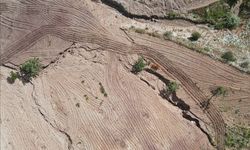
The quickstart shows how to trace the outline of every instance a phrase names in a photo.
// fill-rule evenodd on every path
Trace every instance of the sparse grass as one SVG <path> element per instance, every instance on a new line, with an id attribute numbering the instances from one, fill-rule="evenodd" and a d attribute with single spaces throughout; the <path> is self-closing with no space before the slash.
<path id="1" fill-rule="evenodd" d="M 167 31 L 163 34 L 163 38 L 167 40 L 171 39 L 173 35 L 174 34 L 170 31 Z"/>
<path id="2" fill-rule="evenodd" d="M 218 87 L 214 90 L 212 92 L 213 94 L 218 96 L 221 95 L 225 96 L 227 92 L 227 91 L 224 87 L 220 86 Z"/>
<path id="3" fill-rule="evenodd" d="M 210 48 L 209 47 L 205 47 L 204 50 L 205 52 L 209 52 L 210 50 Z"/>
<path id="4" fill-rule="evenodd" d="M 190 38 L 189 36 L 189 40 L 193 41 L 197 41 L 201 36 L 202 35 L 198 32 L 196 31 L 192 33 L 191 36 Z"/>
<path id="5" fill-rule="evenodd" d="M 146 29 L 136 28 L 133 30 L 137 33 L 141 34 L 145 34 L 146 31 L 144 30 Z"/>
<path id="6" fill-rule="evenodd" d="M 160 34 L 155 31 L 153 32 L 145 32 L 150 36 L 160 38 L 162 36 Z"/>
<path id="7" fill-rule="evenodd" d="M 106 97 L 108 96 L 101 82 L 99 82 L 100 88 L 101 93 Z"/>
<path id="8" fill-rule="evenodd" d="M 237 126 L 235 127 L 227 127 L 226 137 L 225 141 L 225 145 L 229 148 L 233 149 L 234 150 L 249 149 L 250 147 L 250 129 L 248 128 L 246 128 Z"/>
<path id="9" fill-rule="evenodd" d="M 227 51 L 229 52 L 224 52 L 226 53 L 222 54 L 221 58 L 225 61 L 228 62 L 232 62 L 236 61 L 236 59 L 234 55 L 231 51 Z"/>
<path id="10" fill-rule="evenodd" d="M 132 73 L 136 74 L 142 71 L 146 65 L 144 62 L 144 60 L 141 56 L 134 64 L 132 68 Z"/>
<path id="11" fill-rule="evenodd" d="M 172 11 L 168 13 L 167 14 L 168 19 L 173 20 L 171 19 L 175 19 L 180 16 L 180 15 L 173 11 Z"/>

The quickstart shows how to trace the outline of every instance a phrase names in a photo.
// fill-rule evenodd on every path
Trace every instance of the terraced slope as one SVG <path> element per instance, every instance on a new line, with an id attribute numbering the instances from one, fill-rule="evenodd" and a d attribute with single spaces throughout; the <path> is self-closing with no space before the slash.
<path id="1" fill-rule="evenodd" d="M 46 57 L 44 64 L 48 64 L 50 60 L 53 60 L 58 52 L 46 50 L 42 51 L 35 44 L 44 37 L 49 35 L 68 42 L 75 42 L 92 43 L 98 45 L 102 50 L 115 52 L 122 54 L 128 54 L 135 53 L 142 54 L 149 59 L 159 64 L 166 73 L 170 74 L 175 78 L 180 81 L 186 91 L 198 105 L 202 102 L 208 99 L 208 98 L 197 86 L 190 77 L 195 73 L 195 69 L 192 71 L 185 70 L 185 66 L 180 63 L 180 59 L 169 58 L 161 51 L 151 46 L 145 46 L 146 44 L 141 43 L 140 45 L 131 43 L 113 36 L 108 31 L 103 28 L 87 9 L 78 5 L 65 0 L 45 1 L 36 0 L 36 1 L 21 0 L 11 2 L 9 1 L 1 3 L 1 29 L 5 34 L 1 34 L 1 53 L 0 64 L 12 63 L 19 64 L 29 57 L 34 56 L 42 58 Z M 224 122 L 222 117 L 217 109 L 213 104 L 208 109 L 204 111 L 210 119 L 216 134 L 216 140 L 218 149 L 224 149 L 224 137 L 225 131 Z M 165 47 L 172 47 L 169 51 L 173 56 L 177 57 L 181 56 L 183 60 L 191 61 L 190 56 L 181 54 L 174 53 L 175 48 L 180 50 L 184 48 L 169 42 Z M 240 75 L 240 73 L 225 66 L 225 71 L 230 70 L 232 77 L 242 76 L 245 81 L 249 81 L 249 76 Z M 212 62 L 216 65 L 224 67 L 223 65 L 206 57 L 206 61 L 200 63 L 201 66 Z M 214 74 L 221 75 L 221 73 L 219 73 L 208 65 L 207 66 L 208 70 L 213 70 Z M 244 88 L 248 90 L 246 82 Z M 217 80 L 211 80 L 212 83 Z M 244 83 L 238 82 L 239 85 Z M 193 74 L 189 72 L 194 72 Z"/>
<path id="2" fill-rule="evenodd" d="M 1 102 L 2 106 L 1 111 L 3 118 L 0 131 L 4 131 L 1 137 L 1 149 L 19 149 L 73 149 L 77 150 L 88 149 L 160 149 L 213 149 L 204 133 L 202 133 L 196 125 L 183 118 L 180 110 L 170 104 L 159 96 L 157 90 L 154 90 L 126 69 L 115 53 L 105 52 L 99 49 L 95 51 L 88 51 L 82 48 L 71 48 L 69 52 L 64 53 L 56 63 L 49 66 L 39 77 L 32 81 L 33 85 L 29 83 L 25 86 L 19 81 L 12 85 L 7 83 L 6 78 L 9 71 L 7 68 L 1 67 Z M 106 98 L 100 90 L 100 82 L 107 93 Z M 152 81 L 156 83 L 160 81 Z"/>

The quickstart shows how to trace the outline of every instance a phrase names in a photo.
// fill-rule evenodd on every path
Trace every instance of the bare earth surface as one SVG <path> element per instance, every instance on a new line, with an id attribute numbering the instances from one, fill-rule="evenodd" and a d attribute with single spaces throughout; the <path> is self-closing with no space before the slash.
<path id="1" fill-rule="evenodd" d="M 179 109 L 170 105 L 158 95 L 158 92 L 154 91 L 137 77 L 126 70 L 118 59 L 115 54 L 106 52 L 88 52 L 81 48 L 72 50 L 75 53 L 66 53 L 63 58 L 48 68 L 37 79 L 33 81 L 33 85 L 29 84 L 23 86 L 21 82 L 11 85 L 6 82 L 9 70 L 2 67 L 1 88 L 2 121 L 1 130 L 4 136 L 1 136 L 1 149 L 61 149 L 98 149 L 198 149 L 212 149 L 206 136 L 191 122 L 183 118 Z M 109 97 L 104 97 L 100 91 L 99 83 L 102 83 Z M 160 82 L 156 80 L 150 83 L 155 83 Z"/>
<path id="2" fill-rule="evenodd" d="M 175 11 L 181 12 L 185 12 L 189 10 L 196 9 L 202 7 L 204 7 L 217 1 L 219 0 L 154 0 L 156 1 L 148 0 L 100 0 L 103 2 L 107 4 L 111 4 L 117 9 L 121 11 L 125 11 L 130 14 L 132 15 L 145 16 L 149 17 L 154 16 L 162 17 L 166 16 L 169 12 Z"/>
<path id="3" fill-rule="evenodd" d="M 121 36 L 112 34 L 110 29 L 105 29 L 107 24 L 102 24 L 103 20 L 98 21 L 98 13 L 97 20 L 83 4 L 92 2 L 77 1 L 73 3 L 65 0 L 41 1 L 37 0 L 31 1 L 1 1 L 1 27 L 1 52 L 0 65 L 7 64 L 19 65 L 29 58 L 36 56 L 40 58 L 45 66 L 50 64 L 41 74 L 38 78 L 25 85 L 19 82 L 12 85 L 8 84 L 6 80 L 10 70 L 5 67 L 1 66 L 1 149 L 117 149 L 203 149 L 212 149 L 205 134 L 193 124 L 182 117 L 180 111 L 159 97 L 159 93 L 153 90 L 124 67 L 117 57 L 117 53 L 122 55 L 133 54 L 141 54 L 146 58 L 160 65 L 163 76 L 178 80 L 183 90 L 183 96 L 199 116 L 204 119 L 213 130 L 218 149 L 224 149 L 224 141 L 225 127 L 224 120 L 217 106 L 211 104 L 209 108 L 203 111 L 199 105 L 210 97 L 209 89 L 217 85 L 225 86 L 231 89 L 229 101 L 232 106 L 238 105 L 244 115 L 243 120 L 249 120 L 249 113 L 248 109 L 250 102 L 250 76 L 242 73 L 226 65 L 196 53 L 173 43 L 139 36 L 132 33 L 125 34 Z M 109 96 L 105 98 L 100 91 L 99 83 L 102 83 Z M 73 42 L 83 43 L 72 51 L 69 45 L 74 46 Z M 128 41 L 128 34 L 135 42 Z M 241 99 L 241 103 L 237 102 Z"/>

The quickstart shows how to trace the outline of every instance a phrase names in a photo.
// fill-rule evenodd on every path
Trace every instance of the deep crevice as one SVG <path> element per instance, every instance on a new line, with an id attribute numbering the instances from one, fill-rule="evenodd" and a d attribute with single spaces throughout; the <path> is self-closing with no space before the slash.
<path id="1" fill-rule="evenodd" d="M 32 94 L 31 93 L 32 99 L 33 99 L 35 104 L 37 107 L 38 111 L 44 120 L 54 129 L 58 131 L 62 134 L 66 136 L 68 143 L 68 150 L 72 150 L 73 148 L 72 146 L 73 142 L 71 136 L 66 132 L 60 129 L 50 122 L 46 116 L 42 111 L 41 108 L 42 108 L 41 106 L 37 101 L 36 97 L 34 95 L 35 89 L 35 85 L 30 81 L 28 82 L 32 85 L 33 89 Z"/>
<path id="2" fill-rule="evenodd" d="M 207 24 L 208 22 L 200 20 L 194 20 L 180 16 L 176 16 L 175 18 L 171 18 L 166 16 L 162 16 L 152 15 L 151 16 L 143 15 L 133 14 L 129 12 L 119 3 L 113 0 L 101 0 L 102 3 L 113 8 L 123 15 L 123 16 L 133 19 L 137 19 L 150 20 L 152 21 L 156 19 L 159 20 L 183 20 L 196 24 Z"/>
<path id="3" fill-rule="evenodd" d="M 43 66 L 43 70 L 44 69 L 48 67 L 52 64 L 56 62 L 59 58 L 59 56 L 65 54 L 68 50 L 72 48 L 73 45 L 74 47 L 75 43 L 74 41 L 70 46 L 61 52 L 59 52 L 58 56 L 54 59 L 49 62 L 51 63 L 46 64 L 48 65 Z"/>
<path id="4" fill-rule="evenodd" d="M 155 87 L 152 85 L 146 80 L 141 77 L 140 76 L 140 80 L 142 80 L 144 82 L 150 87 L 154 90 L 155 90 Z"/>
<path id="5" fill-rule="evenodd" d="M 160 92 L 160 96 L 168 101 L 168 102 L 182 110 L 182 117 L 190 121 L 196 122 L 195 123 L 195 124 L 201 131 L 201 132 L 205 134 L 209 141 L 212 146 L 216 146 L 215 145 L 211 137 L 208 133 L 207 131 L 206 131 L 201 127 L 199 118 L 191 111 L 190 110 L 190 106 L 187 104 L 181 99 L 176 95 L 176 92 L 174 92 L 170 94 L 166 94 L 165 90 L 161 90 Z M 153 70 L 152 69 L 146 68 L 147 69 L 143 69 L 147 72 L 154 75 L 160 79 L 166 86 L 170 83 L 170 80 L 166 79 L 165 77 Z"/>

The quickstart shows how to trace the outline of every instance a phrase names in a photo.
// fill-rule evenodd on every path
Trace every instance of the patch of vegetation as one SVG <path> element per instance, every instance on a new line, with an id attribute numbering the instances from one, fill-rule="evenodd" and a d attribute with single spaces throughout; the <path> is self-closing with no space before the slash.
<path id="1" fill-rule="evenodd" d="M 34 58 L 32 59 L 31 59 L 27 61 L 23 64 L 21 65 L 20 70 L 20 74 L 25 80 L 29 81 L 32 79 L 30 78 L 36 77 L 41 69 L 41 65 L 38 58 Z"/>
<path id="2" fill-rule="evenodd" d="M 144 61 L 143 57 L 140 57 L 135 63 L 132 68 L 132 73 L 136 74 L 142 71 L 146 65 L 144 62 Z"/>
<path id="3" fill-rule="evenodd" d="M 226 52 L 220 57 L 227 62 L 232 62 L 236 61 L 236 59 L 234 55 L 231 51 L 227 51 L 229 52 Z"/>
<path id="4" fill-rule="evenodd" d="M 245 149 L 249 149 L 250 147 L 250 129 L 248 128 L 246 128 L 237 126 L 235 127 L 228 127 L 227 130 L 226 134 L 225 145 L 229 148 L 236 150 Z"/>
<path id="5" fill-rule="evenodd" d="M 224 87 L 220 86 L 218 87 L 214 90 L 212 92 L 213 94 L 218 96 L 221 95 L 225 96 L 227 92 L 227 91 Z"/>
<path id="6" fill-rule="evenodd" d="M 240 22 L 240 18 L 232 13 L 231 14 L 230 8 L 226 2 L 225 1 L 221 1 L 217 3 L 213 4 L 215 5 L 208 6 L 207 8 L 194 12 L 196 13 L 205 21 L 211 24 L 216 28 L 214 29 L 221 29 L 225 28 L 232 29 L 238 26 Z M 233 0 L 229 0 L 227 1 L 232 1 L 233 3 Z"/>
<path id="7" fill-rule="evenodd" d="M 196 31 L 192 33 L 191 37 L 189 37 L 189 40 L 193 41 L 197 41 L 201 36 L 202 35 L 198 32 Z"/>
<path id="8" fill-rule="evenodd" d="M 36 77 L 39 73 L 39 70 L 40 72 L 42 66 L 41 65 L 38 58 L 33 58 L 29 60 L 24 63 L 19 67 L 20 71 L 19 72 L 15 72 L 11 71 L 10 74 L 10 75 L 7 79 L 9 83 L 14 83 L 16 79 L 20 79 L 23 82 L 29 82 L 32 78 Z"/>
<path id="9" fill-rule="evenodd" d="M 146 31 L 144 30 L 146 29 L 136 28 L 134 29 L 136 33 L 143 34 L 145 34 Z"/>
<path id="10" fill-rule="evenodd" d="M 7 79 L 8 82 L 12 84 L 12 82 L 13 84 L 18 77 L 19 79 L 19 74 L 20 73 L 16 72 L 11 71 L 10 74 L 10 75 Z"/>
<path id="11" fill-rule="evenodd" d="M 250 1 L 248 0 L 243 0 L 243 2 L 241 6 L 240 7 L 240 11 L 239 15 L 243 18 L 244 18 L 248 19 L 250 15 Z"/>
<path id="12" fill-rule="evenodd" d="M 138 28 L 134 27 L 136 26 L 131 26 L 129 29 L 137 33 L 141 34 L 145 34 L 146 33 L 146 29 Z"/>
<path id="13" fill-rule="evenodd" d="M 168 19 L 173 20 L 171 19 L 175 19 L 180 16 L 178 15 L 180 14 L 175 13 L 177 12 L 172 11 L 168 13 L 167 14 Z"/>
<path id="14" fill-rule="evenodd" d="M 234 6 L 237 2 L 239 0 L 226 0 L 226 2 L 230 7 Z"/>
<path id="15" fill-rule="evenodd" d="M 203 50 L 206 52 L 209 52 L 210 50 L 210 48 L 209 47 L 205 47 Z"/>
<path id="16" fill-rule="evenodd" d="M 173 35 L 174 34 L 170 31 L 167 31 L 163 34 L 163 38 L 167 40 L 171 39 Z"/>
<path id="17" fill-rule="evenodd" d="M 89 97 L 85 94 L 84 96 L 86 101 L 90 100 L 89 99 Z"/>
<path id="18" fill-rule="evenodd" d="M 101 93 L 106 97 L 108 96 L 101 82 L 99 82 L 100 88 Z"/>
<path id="19" fill-rule="evenodd" d="M 244 68 L 248 68 L 249 64 L 249 63 L 250 62 L 246 61 L 242 63 L 241 62 L 240 67 Z"/>
<path id="20" fill-rule="evenodd" d="M 175 82 L 170 82 L 167 87 L 167 92 L 168 90 L 171 94 L 172 93 L 176 92 L 179 87 L 179 85 Z"/>
<path id="21" fill-rule="evenodd" d="M 80 107 L 80 103 L 76 103 L 76 107 L 80 108 L 78 107 Z"/>
<path id="22" fill-rule="evenodd" d="M 240 18 L 237 16 L 231 13 L 230 13 L 225 16 L 223 18 L 221 22 L 216 23 L 215 28 L 218 29 L 228 28 L 229 29 L 233 29 L 239 25 L 240 23 Z"/>
<path id="23" fill-rule="evenodd" d="M 161 37 L 161 35 L 155 31 L 156 32 L 147 32 L 148 35 L 151 36 L 159 38 Z"/>

